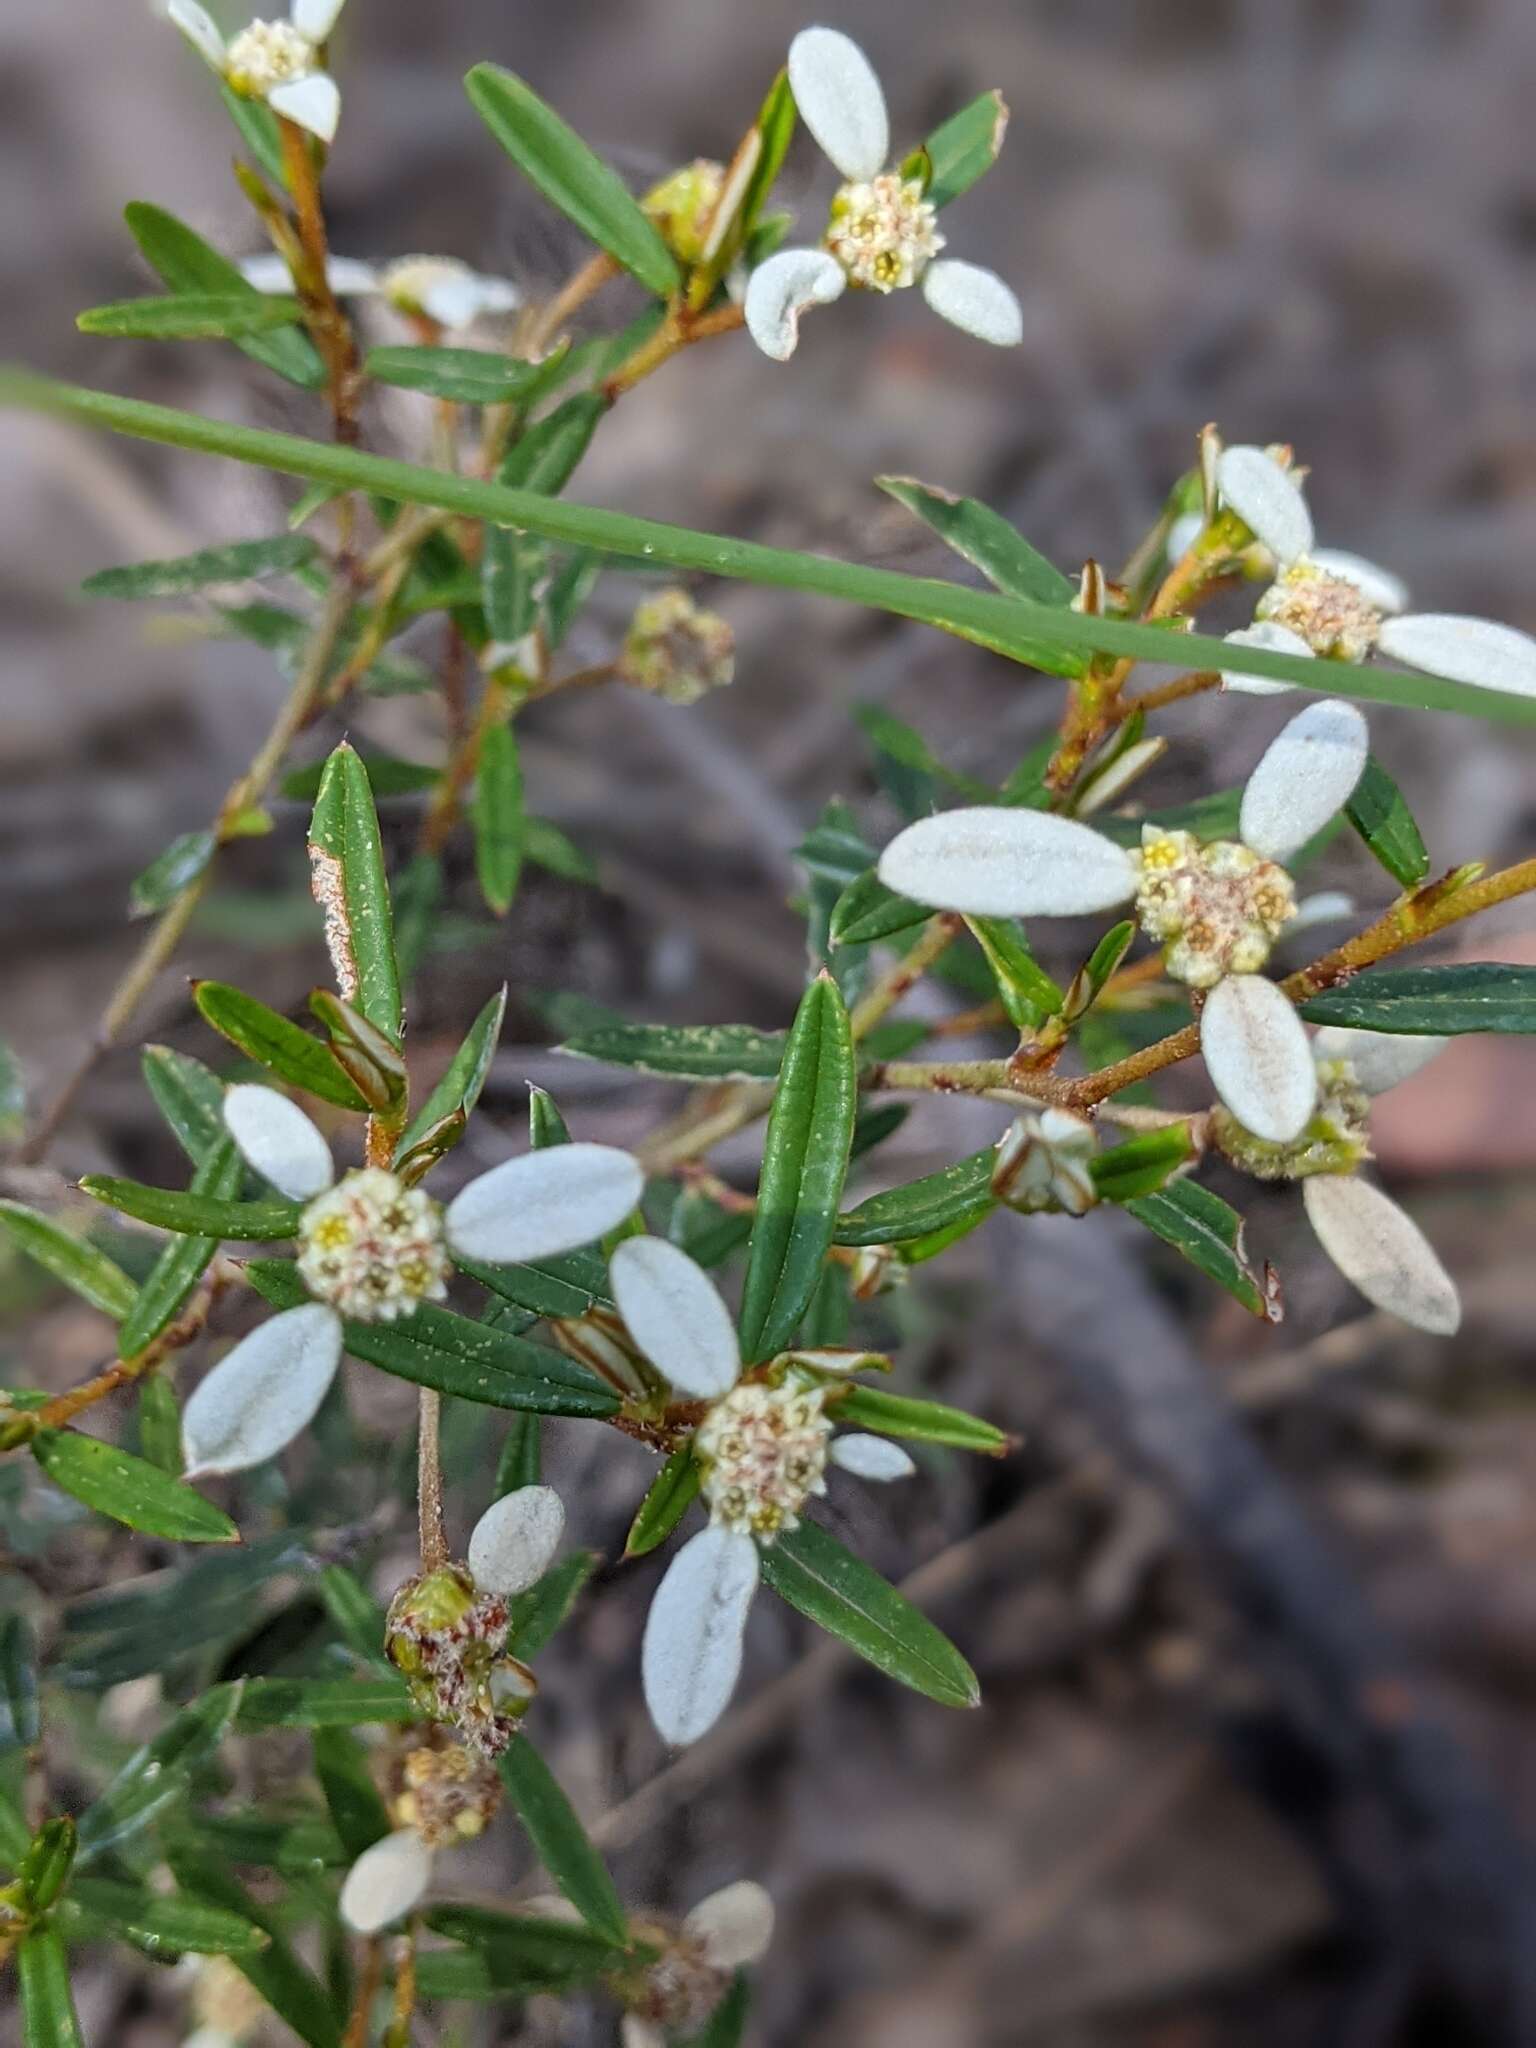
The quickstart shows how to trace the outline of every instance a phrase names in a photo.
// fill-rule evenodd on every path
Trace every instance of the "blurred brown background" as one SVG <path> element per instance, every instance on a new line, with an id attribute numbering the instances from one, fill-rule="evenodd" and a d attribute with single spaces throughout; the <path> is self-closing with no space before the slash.
<path id="1" fill-rule="evenodd" d="M 676 1907 L 743 1873 L 774 1890 L 782 1934 L 761 1976 L 758 2038 L 779 2048 L 1372 2048 L 1536 2041 L 1535 1730 L 1534 1069 L 1519 1040 L 1458 1047 L 1379 1113 L 1381 1168 L 1463 1283 L 1467 1326 L 1439 1345 L 1368 1314 L 1310 1246 L 1294 1196 L 1244 1190 L 1256 1248 L 1286 1274 L 1288 1322 L 1266 1333 L 1101 1218 L 1082 1225 L 995 1223 L 900 1304 L 908 1378 L 1026 1432 L 1022 1453 L 996 1470 L 933 1461 L 896 1509 L 838 1496 L 840 1525 L 893 1576 L 907 1574 L 982 1672 L 988 1703 L 964 1721 L 895 1693 L 761 1603 L 736 1712 L 670 1779 L 636 1708 L 637 1627 L 655 1570 L 608 1576 L 548 1664 L 536 1731 L 587 1817 L 603 1816 L 626 1894 Z M 907 138 L 991 84 L 1014 109 L 1001 166 L 944 221 L 952 249 L 1002 270 L 1026 302 L 1024 348 L 997 356 L 936 323 L 915 296 L 817 314 L 786 369 L 731 341 L 673 366 L 615 412 L 576 483 L 577 495 L 663 518 L 945 574 L 951 565 L 869 482 L 892 469 L 988 498 L 1063 565 L 1128 553 L 1210 418 L 1234 438 L 1295 442 L 1325 539 L 1390 563 L 1425 609 L 1481 612 L 1536 630 L 1536 157 L 1530 145 L 1536 14 L 1524 0 L 1078 0 L 1072 5 L 844 0 L 833 18 L 867 45 Z M 433 1071 L 489 986 L 580 989 L 635 1014 L 783 1022 L 802 971 L 790 850 L 833 791 L 889 831 L 847 712 L 872 699 L 911 719 L 956 766 L 996 776 L 1051 718 L 1052 687 L 921 630 L 743 587 L 713 594 L 740 636 L 737 686 L 690 715 L 610 691 L 529 719 L 530 798 L 600 860 L 612 887 L 596 894 L 532 874 L 506 933 L 477 918 L 467 875 L 415 1015 L 415 1050 Z M 254 649 L 169 638 L 142 608 L 84 604 L 73 585 L 96 566 L 272 530 L 294 492 L 260 475 L 8 418 L 0 647 L 0 1020 L 41 1100 L 69 1068 L 128 949 L 127 882 L 174 832 L 201 824 L 268 719 L 283 683 Z M 481 57 L 521 70 L 641 187 L 685 157 L 728 152 L 803 16 L 785 0 L 738 8 L 686 0 L 353 0 L 337 48 L 346 106 L 329 184 L 334 246 L 365 257 L 443 249 L 547 292 L 580 252 L 478 128 L 458 80 Z M 304 423 L 230 351 L 99 342 L 73 332 L 75 310 L 143 288 L 119 207 L 153 199 L 235 252 L 255 246 L 225 166 L 230 136 L 194 60 L 138 0 L 77 0 L 0 21 L 0 286 L 9 354 L 86 382 L 275 423 Z M 1530 851 L 1536 819 L 1532 740 L 1497 727 L 1378 711 L 1372 729 L 1442 865 Z M 182 961 L 295 1003 L 320 971 L 291 804 L 271 840 L 239 848 Z M 669 1090 L 554 1059 L 532 1004 L 517 1000 L 487 1102 L 515 1136 L 526 1077 L 547 1081 L 584 1134 L 625 1140 L 673 1104 Z M 105 1063 L 55 1154 L 68 1170 L 165 1166 L 129 1051 Z M 1247 699 L 1183 712 L 1162 792 L 1239 780 L 1282 712 Z M 646 1464 L 567 1429 L 551 1459 L 580 1537 L 616 1553 Z M 154 2048 L 176 2038 L 163 1982 L 98 1965 L 82 1995 L 91 2040 Z M 0 1338 L 18 1375 L 62 1383 L 94 1364 L 99 1326 L 58 1306 Z M 886 1169 L 907 1178 L 987 1140 L 995 1112 L 941 1103 L 912 1116 Z M 605 2043 L 612 2016 L 533 2014 L 423 2041 Z M 402 698 L 354 714 L 375 744 L 432 759 L 431 704 Z M 200 1047 L 175 973 L 147 1005 L 140 1032 Z M 1477 956 L 1536 957 L 1536 915 L 1519 908 L 1470 942 Z M 1385 878 L 1341 845 L 1322 879 L 1384 902 Z M 604 655 L 634 587 L 611 586 L 575 652 Z M 814 224 L 826 169 L 802 138 L 787 180 Z M 51 1598 L 110 1569 L 111 1543 L 74 1568 L 28 1567 Z M 488 1890 L 524 1873 L 508 1828 L 478 1872 Z"/>

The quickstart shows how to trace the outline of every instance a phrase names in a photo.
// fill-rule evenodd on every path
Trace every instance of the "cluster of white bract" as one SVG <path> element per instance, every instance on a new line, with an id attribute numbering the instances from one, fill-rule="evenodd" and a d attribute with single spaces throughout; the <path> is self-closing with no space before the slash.
<path id="1" fill-rule="evenodd" d="M 945 242 L 937 230 L 935 207 L 924 198 L 921 182 L 887 171 L 870 180 L 844 184 L 833 199 L 825 245 L 854 285 L 882 293 L 913 285 Z"/>
<path id="2" fill-rule="evenodd" d="M 345 0 L 291 0 L 288 21 L 255 20 L 229 41 L 199 0 L 163 0 L 165 14 L 236 94 L 266 101 L 279 115 L 328 143 L 334 138 L 339 117 L 340 92 L 324 65 L 323 47 L 340 14 Z"/>
<path id="3" fill-rule="evenodd" d="M 441 1206 L 419 1188 L 407 1188 L 396 1175 L 382 1168 L 367 1168 L 349 1173 L 306 1207 L 298 1229 L 298 1270 L 312 1296 L 334 1307 L 340 1315 L 364 1321 L 393 1321 L 412 1312 L 420 1302 L 444 1300 L 451 1267 L 444 1239 Z"/>
<path id="4" fill-rule="evenodd" d="M 1295 887 L 1285 869 L 1238 841 L 1200 842 L 1191 832 L 1144 826 L 1142 846 L 1132 854 L 1139 878 L 1134 910 L 1145 934 L 1165 946 L 1164 963 L 1169 975 L 1197 989 L 1210 989 L 1226 975 L 1253 973 L 1264 965 L 1278 936 L 1296 913 Z"/>
<path id="5" fill-rule="evenodd" d="M 701 1488 L 713 1522 L 738 1534 L 767 1541 L 798 1526 L 799 1510 L 808 1498 L 826 1493 L 825 1473 L 831 1429 L 821 1388 L 786 1379 L 782 1384 L 742 1383 L 713 1405 L 695 1434 L 692 1446 L 702 1474 Z"/>

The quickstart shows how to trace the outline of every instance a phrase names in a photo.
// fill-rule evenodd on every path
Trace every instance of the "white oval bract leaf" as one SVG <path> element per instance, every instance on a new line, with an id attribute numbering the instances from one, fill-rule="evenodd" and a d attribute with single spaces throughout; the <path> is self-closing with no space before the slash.
<path id="1" fill-rule="evenodd" d="M 554 1489 L 541 1485 L 530 1485 L 515 1489 L 494 1502 L 477 1523 L 470 1537 L 466 1557 L 471 1574 L 479 1591 L 507 1595 L 521 1593 L 535 1584 L 551 1565 L 562 1539 L 566 1520 L 563 1504 Z"/>
<path id="2" fill-rule="evenodd" d="M 752 1880 L 741 1880 L 707 1896 L 684 1917 L 683 1933 L 701 1944 L 708 1964 L 721 1971 L 734 1971 L 758 1962 L 771 1945 L 775 1916 L 774 1903 L 764 1888 Z"/>
<path id="3" fill-rule="evenodd" d="M 1319 1062 L 1339 1060 L 1348 1061 L 1361 1088 L 1371 1095 L 1379 1095 L 1411 1077 L 1442 1051 L 1450 1041 L 1444 1036 L 1381 1033 L 1329 1025 L 1319 1030 L 1312 1041 L 1313 1056 Z"/>
<path id="4" fill-rule="evenodd" d="M 959 260 L 943 259 L 929 263 L 921 282 L 921 291 L 930 308 L 951 324 L 975 338 L 999 347 L 1017 346 L 1023 339 L 1023 315 L 1019 300 L 1003 279 L 989 269 Z"/>
<path id="5" fill-rule="evenodd" d="M 1410 600 L 1407 584 L 1390 571 L 1352 552 L 1336 549 L 1314 549 L 1310 558 L 1313 564 L 1326 575 L 1353 585 L 1375 609 L 1385 615 L 1395 614 L 1404 610 Z"/>
<path id="6" fill-rule="evenodd" d="M 1207 999 L 1201 1017 L 1201 1045 L 1212 1082 L 1224 1105 L 1250 1133 L 1274 1143 L 1288 1143 L 1298 1137 L 1312 1115 L 1317 1093 L 1317 1076 L 1306 1031 L 1292 1005 L 1275 984 L 1258 975 L 1236 975 L 1219 982 Z"/>
<path id="7" fill-rule="evenodd" d="M 1314 534 L 1311 516 L 1297 482 L 1262 448 L 1250 445 L 1225 447 L 1217 461 L 1217 484 L 1222 499 L 1284 567 L 1311 552 Z"/>
<path id="8" fill-rule="evenodd" d="M 209 65 L 217 69 L 222 67 L 226 46 L 224 37 L 211 15 L 195 0 L 168 0 L 165 10 L 166 16 L 182 33 Z"/>
<path id="9" fill-rule="evenodd" d="M 385 1836 L 362 1852 L 349 1869 L 338 1900 L 341 1917 L 355 1933 L 366 1936 L 377 1933 L 410 1912 L 423 1896 L 432 1875 L 433 1853 L 415 1830 L 407 1827 Z"/>
<path id="10" fill-rule="evenodd" d="M 1317 892 L 1298 901 L 1295 914 L 1285 926 L 1283 935 L 1288 941 L 1302 932 L 1319 925 L 1338 921 L 1353 916 L 1357 908 L 1355 900 L 1347 891 L 1334 890 Z"/>
<path id="11" fill-rule="evenodd" d="M 1536 639 L 1507 625 L 1477 618 L 1442 614 L 1416 614 L 1384 621 L 1378 641 L 1378 651 L 1413 668 L 1467 684 L 1521 696 L 1536 696 Z"/>
<path id="12" fill-rule="evenodd" d="M 233 1348 L 200 1383 L 186 1404 L 181 1424 L 187 1479 L 246 1469 L 273 1457 L 302 1432 L 317 1411 L 334 1378 L 343 1350 L 341 1319 L 326 1305 L 310 1302 L 268 1319 Z"/>
<path id="13" fill-rule="evenodd" d="M 1380 1189 L 1358 1177 L 1321 1174 L 1303 1180 L 1303 1199 L 1311 1225 L 1326 1253 L 1345 1278 L 1373 1305 L 1411 1325 L 1437 1335 L 1451 1335 L 1459 1328 L 1461 1313 L 1458 1291 L 1418 1226 Z"/>
<path id="14" fill-rule="evenodd" d="M 907 826 L 886 848 L 879 862 L 879 879 L 892 890 L 925 905 L 975 915 L 1070 915 L 1110 909 L 1130 900 L 1136 889 L 1135 869 L 1126 851 L 1086 826 L 1050 814 L 1021 808 L 973 807 L 944 813 Z"/>
<path id="15" fill-rule="evenodd" d="M 898 1444 L 877 1435 L 862 1433 L 851 1433 L 834 1438 L 829 1451 L 830 1461 L 840 1468 L 864 1480 L 886 1482 L 912 1476 L 916 1470 L 913 1460 Z"/>
<path id="16" fill-rule="evenodd" d="M 839 264 L 825 251 L 796 248 L 774 253 L 752 271 L 745 290 L 744 315 L 749 334 L 760 350 L 774 360 L 787 361 L 797 345 L 800 314 L 808 307 L 835 302 L 844 292 L 847 277 Z"/>
<path id="17" fill-rule="evenodd" d="M 713 1725 L 728 1704 L 739 1676 L 743 1631 L 759 1578 L 758 1552 L 752 1539 L 712 1525 L 689 1540 L 675 1556 L 650 1605 L 642 1648 L 643 1689 L 653 1723 L 665 1741 L 677 1747 L 695 1741 Z"/>
<path id="18" fill-rule="evenodd" d="M 1316 700 L 1289 721 L 1269 746 L 1244 788 L 1239 819 L 1240 837 L 1255 853 L 1282 863 L 1332 819 L 1351 796 L 1365 768 L 1370 740 L 1366 720 L 1354 705 L 1336 698 Z"/>
<path id="19" fill-rule="evenodd" d="M 618 1245 L 609 1264 L 615 1302 L 636 1344 L 674 1389 L 701 1399 L 711 1400 L 729 1391 L 741 1373 L 740 1347 L 731 1315 L 712 1281 L 688 1254 L 660 1238 L 636 1236 Z"/>
<path id="20" fill-rule="evenodd" d="M 329 1145 L 315 1124 L 298 1105 L 275 1090 L 259 1084 L 237 1084 L 226 1089 L 223 1104 L 223 1122 L 247 1163 L 291 1200 L 308 1201 L 331 1186 L 336 1175 Z"/>
<path id="21" fill-rule="evenodd" d="M 626 2013 L 621 2016 L 620 2048 L 668 2048 L 667 2034 L 659 2024 L 641 2015 L 633 2013 Z"/>
<path id="22" fill-rule="evenodd" d="M 275 112 L 328 144 L 334 140 L 340 113 L 340 92 L 335 82 L 327 72 L 315 71 L 301 78 L 274 87 L 266 95 L 268 104 Z"/>
<path id="23" fill-rule="evenodd" d="M 329 38 L 346 0 L 291 0 L 290 17 L 292 25 L 312 43 L 319 45 Z"/>
<path id="24" fill-rule="evenodd" d="M 1310 659 L 1314 658 L 1312 649 L 1301 637 L 1289 628 L 1273 621 L 1259 621 L 1247 627 L 1235 630 L 1224 636 L 1226 644 L 1249 647 Z M 1241 694 L 1265 695 L 1291 692 L 1300 686 L 1287 681 L 1222 670 L 1222 686 L 1225 691 Z"/>
<path id="25" fill-rule="evenodd" d="M 797 34 L 791 43 L 787 63 L 790 86 L 801 118 L 828 158 L 848 181 L 869 181 L 885 168 L 889 152 L 889 125 L 883 89 L 864 51 L 844 33 L 824 27 L 812 27 Z"/>
<path id="26" fill-rule="evenodd" d="M 508 1264 L 552 1256 L 592 1242 L 623 1222 L 640 1200 L 644 1184 L 641 1169 L 629 1154 L 612 1147 L 580 1142 L 550 1147 L 507 1162 L 472 1180 L 446 1209 L 444 1224 L 449 1247 L 466 1258 Z"/>

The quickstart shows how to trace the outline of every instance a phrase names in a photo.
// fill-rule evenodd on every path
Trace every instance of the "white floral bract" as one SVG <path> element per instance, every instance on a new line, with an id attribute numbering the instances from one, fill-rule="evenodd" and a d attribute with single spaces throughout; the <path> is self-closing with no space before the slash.
<path id="1" fill-rule="evenodd" d="M 225 1125 L 247 1163 L 291 1200 L 307 1201 L 332 1186 L 335 1175 L 329 1144 L 305 1112 L 285 1095 L 260 1084 L 238 1084 L 226 1089 L 223 1111 Z"/>
<path id="2" fill-rule="evenodd" d="M 910 1455 L 897 1444 L 886 1438 L 866 1433 L 851 1432 L 834 1439 L 829 1451 L 830 1462 L 852 1475 L 869 1481 L 888 1482 L 912 1476 L 917 1469 Z"/>
<path id="3" fill-rule="evenodd" d="M 653 1723 L 664 1740 L 678 1747 L 695 1741 L 713 1725 L 730 1701 L 739 1675 L 744 1627 L 759 1581 L 758 1551 L 751 1539 L 711 1525 L 690 1539 L 675 1555 L 652 1601 L 647 1618 L 642 1648 L 642 1685 Z"/>
<path id="4" fill-rule="evenodd" d="M 610 1263 L 615 1302 L 638 1347 L 657 1364 L 671 1385 L 697 1398 L 712 1399 L 728 1392 L 739 1376 L 741 1363 L 735 1328 L 725 1304 L 703 1270 L 682 1251 L 658 1237 L 631 1237 L 617 1248 Z"/>
<path id="5" fill-rule="evenodd" d="M 1312 659 L 1312 650 L 1300 636 L 1285 626 L 1273 621 L 1260 620 L 1247 627 L 1237 629 L 1225 635 L 1226 644 L 1285 654 L 1304 659 Z M 1222 688 L 1228 692 L 1257 695 L 1289 693 L 1299 687 L 1289 681 L 1224 670 L 1222 674 Z"/>
<path id="6" fill-rule="evenodd" d="M 683 1922 L 684 1936 L 700 1944 L 709 1963 L 723 1971 L 734 1971 L 758 1962 L 772 1942 L 775 1914 L 771 1898 L 762 1886 L 750 1880 L 741 1880 L 710 1895 L 689 1911 Z"/>
<path id="7" fill-rule="evenodd" d="M 340 108 L 340 91 L 322 63 L 322 50 L 345 0 L 292 0 L 287 21 L 255 20 L 228 41 L 208 11 L 194 0 L 165 0 L 164 12 L 206 62 L 240 95 L 263 99 L 275 112 L 329 144 L 335 137 Z"/>
<path id="8" fill-rule="evenodd" d="M 1451 1042 L 1444 1036 L 1371 1032 L 1347 1027 L 1326 1026 L 1317 1031 L 1312 1041 L 1313 1055 L 1319 1063 L 1347 1060 L 1359 1086 L 1372 1096 L 1388 1091 L 1421 1070 Z"/>
<path id="9" fill-rule="evenodd" d="M 518 1263 L 548 1257 L 592 1241 L 623 1223 L 640 1201 L 644 1183 L 642 1171 L 628 1154 L 596 1143 L 570 1143 L 533 1152 L 500 1165 L 472 1181 L 448 1206 L 444 1223 L 450 1245 L 465 1257 L 497 1263 Z"/>
<path id="10" fill-rule="evenodd" d="M 340 1916 L 355 1933 L 366 1936 L 376 1934 L 414 1909 L 429 1884 L 435 1857 L 415 1828 L 403 1828 L 381 1838 L 361 1853 L 352 1865 L 342 1885 L 339 1902 Z"/>
<path id="11" fill-rule="evenodd" d="M 183 1451 L 187 1478 L 241 1470 L 268 1460 L 294 1439 L 313 1419 L 335 1376 L 342 1353 L 341 1319 L 326 1305 L 313 1303 L 295 1307 L 265 1322 L 243 1340 L 203 1379 L 185 1405 L 182 1418 Z"/>
<path id="12" fill-rule="evenodd" d="M 1208 996 L 1201 1017 L 1201 1047 L 1214 1087 L 1226 1106 L 1248 1130 L 1271 1142 L 1284 1143 L 1298 1137 L 1312 1114 L 1317 1092 L 1316 1072 L 1306 1031 L 1293 1006 L 1275 984 L 1256 974 L 1227 976 Z"/>
<path id="13" fill-rule="evenodd" d="M 335 297 L 383 297 L 402 312 L 423 315 L 445 329 L 464 330 L 483 317 L 511 312 L 521 302 L 521 294 L 510 280 L 478 273 L 456 259 L 437 256 L 410 256 L 392 260 L 381 268 L 354 258 L 332 255 L 327 258 L 326 278 Z M 285 260 L 273 250 L 242 260 L 239 268 L 247 283 L 264 292 L 286 294 L 293 289 L 293 277 Z"/>
<path id="14" fill-rule="evenodd" d="M 860 47 L 840 31 L 815 26 L 795 36 L 788 57 L 788 77 L 801 118 L 845 182 L 832 203 L 824 246 L 777 251 L 750 274 L 743 308 L 748 331 L 760 349 L 775 360 L 787 360 L 797 346 L 799 314 L 811 306 L 835 301 L 848 283 L 883 293 L 917 284 L 933 311 L 966 333 L 997 346 L 1016 346 L 1023 337 L 1023 313 L 1011 288 L 992 272 L 973 264 L 937 257 L 943 242 L 934 225 L 935 210 L 919 183 L 889 166 L 890 134 L 885 98 L 876 74 Z"/>
<path id="15" fill-rule="evenodd" d="M 1111 909 L 1131 899 L 1136 889 L 1135 865 L 1124 849 L 1087 826 L 1044 812 L 1021 808 L 982 806 L 941 813 L 906 827 L 888 844 L 879 862 L 879 879 L 895 892 L 931 907 L 984 916 L 1075 915 Z"/>
<path id="16" fill-rule="evenodd" d="M 1477 618 L 1446 614 L 1423 614 L 1384 620 L 1377 643 L 1382 653 L 1418 670 L 1476 686 L 1521 696 L 1536 696 L 1536 639 L 1508 626 Z"/>
<path id="17" fill-rule="evenodd" d="M 1247 444 L 1224 447 L 1216 463 L 1216 478 L 1221 501 L 1235 513 L 1283 567 L 1310 553 L 1314 536 L 1312 519 L 1300 487 L 1287 470 L 1265 449 Z"/>
<path id="18" fill-rule="evenodd" d="M 1310 1224 L 1331 1260 L 1358 1291 L 1376 1307 L 1432 1334 L 1451 1335 L 1459 1328 L 1461 1315 L 1458 1292 L 1420 1228 L 1381 1190 L 1357 1176 L 1320 1174 L 1303 1181 L 1303 1198 Z"/>
<path id="19" fill-rule="evenodd" d="M 565 1509 L 556 1491 L 544 1485 L 528 1485 L 511 1491 L 496 1501 L 481 1517 L 471 1535 L 465 1557 L 478 1592 L 511 1596 L 527 1590 L 545 1574 L 557 1553 L 565 1528 Z"/>
<path id="20" fill-rule="evenodd" d="M 1265 858 L 1283 863 L 1334 817 L 1351 796 L 1364 771 L 1369 749 L 1367 722 L 1355 706 L 1339 699 L 1323 698 L 1307 706 L 1281 730 L 1247 781 L 1241 803 L 1239 830 L 1244 843 Z"/>

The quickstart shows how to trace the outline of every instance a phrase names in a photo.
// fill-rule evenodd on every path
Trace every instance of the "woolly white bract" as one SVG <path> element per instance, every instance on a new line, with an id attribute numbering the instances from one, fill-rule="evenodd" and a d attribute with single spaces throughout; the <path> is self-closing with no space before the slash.
<path id="1" fill-rule="evenodd" d="M 340 114 L 340 90 L 324 66 L 323 46 L 343 8 L 344 0 L 292 0 L 287 21 L 253 20 L 248 27 L 227 41 L 211 15 L 195 0 L 165 0 L 164 13 L 208 63 L 237 94 L 265 100 L 273 111 L 328 143 L 334 139 Z"/>

